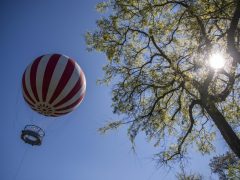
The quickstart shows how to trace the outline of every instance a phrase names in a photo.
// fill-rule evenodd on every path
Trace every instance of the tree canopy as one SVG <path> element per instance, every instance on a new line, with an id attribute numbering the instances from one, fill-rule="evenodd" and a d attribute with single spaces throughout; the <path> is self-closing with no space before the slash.
<path id="1" fill-rule="evenodd" d="M 218 174 L 218 175 L 221 180 L 236 179 L 240 179 L 240 159 L 239 159 L 232 153 L 228 152 L 225 154 L 213 157 L 213 160 L 212 158 L 210 164 L 211 170 L 212 172 Z"/>
<path id="2" fill-rule="evenodd" d="M 240 70 L 239 66 L 240 60 L 240 27 L 239 23 L 240 13 L 240 0 L 111 0 L 97 4 L 97 9 L 105 15 L 97 21 L 97 29 L 93 32 L 87 32 L 86 39 L 89 50 L 96 50 L 106 54 L 108 61 L 104 68 L 105 76 L 101 82 L 108 84 L 113 82 L 112 99 L 113 113 L 121 115 L 122 119 L 108 124 L 100 130 L 104 132 L 109 129 L 116 128 L 124 124 L 128 126 L 128 133 L 132 143 L 139 132 L 144 132 L 149 140 L 153 140 L 158 151 L 156 156 L 160 162 L 166 163 L 185 156 L 189 146 L 196 146 L 201 153 L 210 153 L 215 149 L 213 143 L 216 133 L 214 129 L 218 128 L 224 139 L 234 153 L 240 158 L 240 141 L 238 133 L 240 126 L 240 82 Z M 209 64 L 209 57 L 215 53 L 221 53 L 226 61 L 224 68 L 214 69 Z"/>

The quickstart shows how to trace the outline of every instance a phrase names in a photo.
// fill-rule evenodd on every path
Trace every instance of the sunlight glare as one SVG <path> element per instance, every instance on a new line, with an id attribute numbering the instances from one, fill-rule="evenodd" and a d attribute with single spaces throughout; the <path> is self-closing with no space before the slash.
<path id="1" fill-rule="evenodd" d="M 210 66 L 215 69 L 218 69 L 223 67 L 225 63 L 225 61 L 223 55 L 219 53 L 214 53 L 216 54 L 212 54 L 210 57 Z"/>

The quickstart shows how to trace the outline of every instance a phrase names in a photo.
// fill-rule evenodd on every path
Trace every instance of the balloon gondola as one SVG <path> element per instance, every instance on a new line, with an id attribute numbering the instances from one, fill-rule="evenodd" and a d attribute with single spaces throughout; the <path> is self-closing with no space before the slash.
<path id="1" fill-rule="evenodd" d="M 68 57 L 64 55 L 58 54 L 49 54 L 38 57 L 34 61 L 29 65 L 28 65 L 22 76 L 22 89 L 23 97 L 25 101 L 31 108 L 33 110 L 44 116 L 56 117 L 64 115 L 72 112 L 75 108 L 79 106 L 84 97 L 86 90 L 86 83 L 85 76 L 82 70 L 79 65 L 75 61 Z M 27 125 L 22 132 L 21 137 L 24 142 L 33 145 L 41 145 L 41 143 L 45 133 L 41 128 L 35 125 Z"/>
<path id="2" fill-rule="evenodd" d="M 45 135 L 45 133 L 43 129 L 35 125 L 26 125 L 22 131 L 21 136 L 21 138 L 24 142 L 33 146 L 36 145 L 40 145 L 42 144 L 42 140 Z"/>

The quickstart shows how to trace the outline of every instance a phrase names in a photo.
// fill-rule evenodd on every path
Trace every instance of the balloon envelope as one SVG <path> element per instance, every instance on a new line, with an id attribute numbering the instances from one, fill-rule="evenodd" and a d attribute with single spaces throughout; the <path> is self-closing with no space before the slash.
<path id="1" fill-rule="evenodd" d="M 56 54 L 48 54 L 39 57 L 33 61 L 30 65 L 28 65 L 23 75 L 22 80 L 22 88 L 23 96 L 25 100 L 32 109 L 43 115 L 48 116 L 58 116 L 66 114 L 74 110 L 81 102 L 85 94 L 86 88 L 86 83 L 85 76 L 81 68 L 75 61 L 64 55 Z"/>

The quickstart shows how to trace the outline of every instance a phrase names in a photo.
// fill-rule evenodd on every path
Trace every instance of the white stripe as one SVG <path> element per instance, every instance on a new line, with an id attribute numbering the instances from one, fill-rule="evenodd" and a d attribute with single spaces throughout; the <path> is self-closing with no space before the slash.
<path id="1" fill-rule="evenodd" d="M 59 61 L 57 63 L 53 73 L 52 77 L 50 81 L 49 87 L 47 93 L 46 102 L 50 102 L 49 101 L 51 98 L 56 88 L 63 73 L 67 64 L 68 60 L 65 56 L 60 56 Z"/>
<path id="2" fill-rule="evenodd" d="M 64 88 L 57 98 L 56 98 L 52 104 L 53 106 L 59 102 L 70 93 L 70 92 L 74 87 L 77 82 L 80 78 L 80 73 L 81 69 L 77 68 L 76 64 L 75 62 L 75 67 L 73 72 L 69 80 Z"/>
<path id="3" fill-rule="evenodd" d="M 48 55 L 44 55 L 41 59 L 38 65 L 36 77 L 36 84 L 37 92 L 39 99 L 40 102 L 43 102 L 42 91 L 42 89 L 43 79 L 46 67 L 49 60 L 52 55 L 50 54 L 46 54 Z"/>
<path id="4" fill-rule="evenodd" d="M 25 76 L 25 80 L 26 88 L 31 98 L 36 102 L 37 102 L 37 101 L 33 93 L 31 88 L 30 77 L 30 72 L 32 65 L 31 63 L 27 68 L 26 71 Z"/>
<path id="5" fill-rule="evenodd" d="M 25 99 L 30 103 L 34 105 L 34 106 L 31 105 L 26 102 L 29 106 L 34 107 L 35 107 L 35 105 L 28 97 L 25 93 L 25 92 L 22 88 L 22 92 Z"/>
<path id="6" fill-rule="evenodd" d="M 73 107 L 69 109 L 59 111 L 55 111 L 54 114 L 57 113 L 69 113 L 73 111 L 75 109 L 80 105 L 84 98 L 84 96 L 79 103 Z M 57 116 L 59 116 L 58 114 Z"/>
<path id="7" fill-rule="evenodd" d="M 86 85 L 85 81 L 84 81 L 83 85 L 79 91 L 68 101 L 61 105 L 56 108 L 57 109 L 63 108 L 72 104 L 73 103 L 83 95 L 86 89 Z"/>

